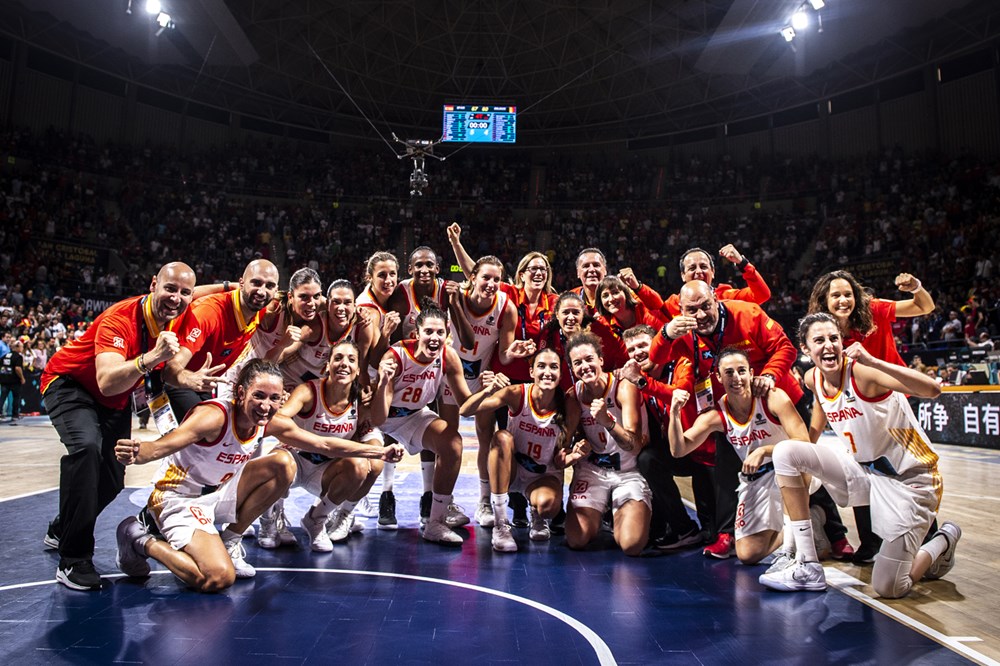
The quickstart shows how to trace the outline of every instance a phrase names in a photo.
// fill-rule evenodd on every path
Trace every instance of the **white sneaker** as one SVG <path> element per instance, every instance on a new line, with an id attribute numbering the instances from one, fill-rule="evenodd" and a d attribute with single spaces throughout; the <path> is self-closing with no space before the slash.
<path id="1" fill-rule="evenodd" d="M 445 545 L 462 545 L 464 541 L 461 536 L 453 531 L 445 521 L 429 519 L 423 530 L 422 535 L 423 539 Z"/>
<path id="2" fill-rule="evenodd" d="M 549 540 L 551 536 L 551 532 L 546 520 L 541 516 L 534 506 L 529 506 L 530 523 L 529 530 L 529 538 L 533 541 L 545 541 Z"/>
<path id="3" fill-rule="evenodd" d="M 470 523 L 470 518 L 467 516 L 462 507 L 453 502 L 448 505 L 445 521 L 448 527 L 453 528 L 464 526 Z"/>
<path id="4" fill-rule="evenodd" d="M 129 516 L 122 521 L 117 528 L 116 533 L 117 546 L 116 565 L 125 575 L 132 577 L 144 577 L 150 575 L 150 567 L 147 560 L 147 556 L 141 553 L 136 544 L 137 540 L 148 534 L 144 526 L 139 522 L 135 516 Z"/>
<path id="5" fill-rule="evenodd" d="M 954 567 L 955 561 L 955 555 L 957 544 L 962 534 L 961 527 L 952 522 L 948 521 L 943 523 L 933 537 L 942 536 L 948 541 L 948 547 L 945 552 L 932 563 L 925 574 L 923 578 L 932 579 L 938 579 L 943 577 Z"/>
<path id="6" fill-rule="evenodd" d="M 249 524 L 243 533 L 243 537 L 247 538 L 255 538 L 256 534 L 256 530 L 254 524 Z"/>
<path id="7" fill-rule="evenodd" d="M 223 542 L 232 560 L 237 578 L 253 578 L 256 573 L 255 569 L 245 560 L 246 552 L 242 542 L 242 537 L 234 539 L 230 542 Z"/>
<path id="8" fill-rule="evenodd" d="M 495 523 L 492 533 L 492 549 L 499 552 L 516 552 L 518 547 L 511 531 L 511 526 L 509 522 L 505 520 L 501 520 Z"/>
<path id="9" fill-rule="evenodd" d="M 764 574 L 772 574 L 780 571 L 794 564 L 796 560 L 794 553 L 790 553 L 782 550 L 780 550 L 773 553 L 770 565 Z"/>
<path id="10" fill-rule="evenodd" d="M 820 560 L 828 559 L 832 553 L 832 546 L 825 532 L 824 527 L 826 520 L 826 515 L 822 508 L 818 506 L 812 506 L 810 509 L 810 517 L 812 525 L 813 535 L 813 539 L 815 544 L 817 555 Z"/>
<path id="11" fill-rule="evenodd" d="M 489 498 L 480 498 L 474 516 L 475 521 L 482 527 L 486 528 L 495 526 L 495 519 L 493 509 Z"/>
<path id="12" fill-rule="evenodd" d="M 341 509 L 337 509 L 330 517 L 326 524 L 326 528 L 329 540 L 335 543 L 347 540 L 351 532 L 357 531 L 353 529 L 355 520 L 353 512 Z"/>
<path id="13" fill-rule="evenodd" d="M 283 500 L 279 500 L 279 511 L 277 527 L 277 538 L 279 545 L 285 546 L 297 544 L 297 540 L 295 536 L 291 531 L 289 527 L 289 522 L 283 508 Z"/>
<path id="14" fill-rule="evenodd" d="M 281 510 L 279 503 L 275 503 L 264 511 L 259 518 L 260 527 L 257 536 L 257 543 L 261 548 L 270 549 L 276 549 L 280 544 L 278 533 L 278 527 L 279 517 Z"/>
<path id="15" fill-rule="evenodd" d="M 329 552 L 333 550 L 333 545 L 327 531 L 325 518 L 316 519 L 312 517 L 311 512 L 307 511 L 301 519 L 300 524 L 306 532 L 309 538 L 311 550 L 315 552 Z"/>
<path id="16" fill-rule="evenodd" d="M 764 586 L 774 590 L 787 592 L 804 591 L 823 591 L 827 588 L 823 566 L 818 562 L 798 562 L 773 573 L 763 573 L 758 580 Z"/>

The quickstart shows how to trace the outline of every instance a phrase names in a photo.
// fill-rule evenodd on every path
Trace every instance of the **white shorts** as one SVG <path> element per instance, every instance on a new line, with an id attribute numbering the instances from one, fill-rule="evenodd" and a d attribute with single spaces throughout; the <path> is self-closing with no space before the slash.
<path id="1" fill-rule="evenodd" d="M 442 383 L 442 388 L 440 394 L 440 398 L 444 404 L 453 405 L 458 405 L 456 396 L 451 390 L 447 381 Z M 483 388 L 481 376 L 473 378 L 466 378 L 466 382 L 472 394 L 479 392 Z"/>
<path id="2" fill-rule="evenodd" d="M 860 464 L 840 447 L 820 445 L 824 450 L 833 451 L 843 475 L 827 475 L 838 477 L 821 479 L 834 500 L 840 507 L 870 506 L 872 518 L 872 530 L 888 542 L 906 534 L 907 550 L 915 553 L 924 538 L 927 527 L 933 520 L 940 502 L 942 483 L 940 474 L 935 471 L 915 474 L 899 477 L 882 475 Z"/>
<path id="3" fill-rule="evenodd" d="M 534 473 L 530 472 L 520 465 L 515 462 L 509 486 L 509 492 L 517 492 L 527 496 L 527 491 L 530 486 L 542 479 L 549 478 L 554 479 L 558 486 L 562 488 L 564 477 L 564 471 L 555 469 L 541 473 Z"/>
<path id="4" fill-rule="evenodd" d="M 646 480 L 638 470 L 622 471 L 601 468 L 583 461 L 574 466 L 574 476 L 570 488 L 570 505 L 581 508 L 591 508 L 603 513 L 608 507 L 610 499 L 611 508 L 615 512 L 625 503 L 632 500 L 642 501 L 652 510 L 651 491 Z"/>
<path id="5" fill-rule="evenodd" d="M 321 461 L 325 456 L 320 456 L 306 452 L 301 452 L 297 449 L 279 444 L 280 449 L 287 451 L 292 457 L 296 465 L 296 475 L 292 487 L 301 487 L 314 496 L 319 498 L 323 496 L 323 478 L 330 465 L 345 458 L 329 458 Z M 376 441 L 382 443 L 384 440 L 381 432 L 378 428 L 374 428 L 361 439 L 362 442 Z"/>
<path id="6" fill-rule="evenodd" d="M 783 528 L 783 516 L 781 495 L 773 469 L 750 481 L 741 474 L 741 481 L 738 491 L 738 503 L 735 524 L 735 536 L 737 540 L 769 530 L 780 532 Z"/>
<path id="7" fill-rule="evenodd" d="M 237 503 L 237 488 L 245 466 L 214 492 L 198 496 L 183 495 L 172 491 L 156 491 L 150 496 L 147 506 L 155 521 L 160 532 L 175 550 L 181 550 L 191 543 L 195 530 L 200 530 L 209 534 L 218 534 L 215 523 L 230 523 L 236 521 Z"/>
<path id="8" fill-rule="evenodd" d="M 426 430 L 440 416 L 425 406 L 421 410 L 405 416 L 389 418 L 380 427 L 382 432 L 395 438 L 411 455 L 416 454 L 423 450 L 422 441 L 423 435 Z"/>

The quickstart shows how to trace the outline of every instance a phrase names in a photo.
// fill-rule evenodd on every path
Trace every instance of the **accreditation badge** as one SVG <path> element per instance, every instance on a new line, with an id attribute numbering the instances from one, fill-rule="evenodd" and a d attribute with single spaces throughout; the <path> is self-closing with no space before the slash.
<path id="1" fill-rule="evenodd" d="M 148 399 L 148 406 L 159 434 L 163 436 L 176 429 L 179 425 L 168 399 L 166 392 L 161 392 Z"/>
<path id="2" fill-rule="evenodd" d="M 711 374 L 704 379 L 696 381 L 694 388 L 697 409 L 699 414 L 714 408 Z"/>

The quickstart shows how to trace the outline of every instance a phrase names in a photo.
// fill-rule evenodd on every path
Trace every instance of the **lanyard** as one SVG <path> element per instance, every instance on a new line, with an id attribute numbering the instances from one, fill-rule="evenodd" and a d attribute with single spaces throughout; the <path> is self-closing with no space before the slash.
<path id="1" fill-rule="evenodd" d="M 137 309 L 137 322 L 140 335 L 140 355 L 144 355 L 149 349 L 148 339 L 150 335 L 144 314 L 149 296 L 142 296 Z M 162 392 L 163 388 L 160 371 L 153 369 L 150 372 L 144 375 L 144 387 L 147 394 L 151 396 Z"/>
<path id="2" fill-rule="evenodd" d="M 710 338 L 715 337 L 714 346 L 714 353 L 717 354 L 721 347 L 728 316 L 728 312 L 720 301 L 718 304 L 719 312 L 719 319 L 717 327 L 717 333 L 707 339 L 706 346 L 713 341 Z M 692 330 L 693 360 L 693 368 L 695 383 L 699 378 L 700 355 L 698 349 L 699 337 L 696 331 Z M 715 361 L 713 357 L 713 368 Z M 711 374 L 711 369 L 708 373 Z"/>

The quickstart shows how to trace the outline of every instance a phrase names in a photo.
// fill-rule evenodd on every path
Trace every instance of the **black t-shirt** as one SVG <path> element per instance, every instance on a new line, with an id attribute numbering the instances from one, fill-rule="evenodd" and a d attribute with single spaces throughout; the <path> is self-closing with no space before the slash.
<path id="1" fill-rule="evenodd" d="M 19 352 L 12 351 L 0 360 L 0 383 L 5 384 L 18 384 L 22 381 L 14 369 L 19 367 L 23 369 L 23 358 Z"/>

